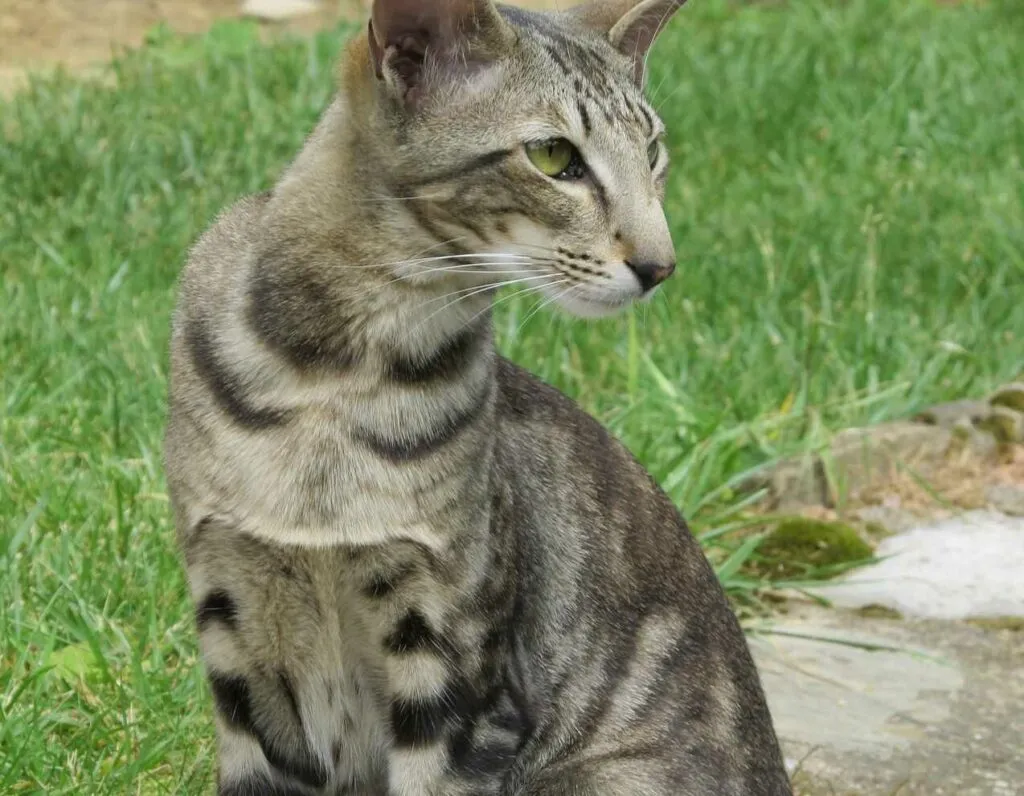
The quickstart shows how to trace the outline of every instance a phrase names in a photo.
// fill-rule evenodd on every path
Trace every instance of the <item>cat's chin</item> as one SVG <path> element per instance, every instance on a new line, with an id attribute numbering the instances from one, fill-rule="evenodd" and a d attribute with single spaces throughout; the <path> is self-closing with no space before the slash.
<path id="1" fill-rule="evenodd" d="M 599 318 L 618 314 L 635 303 L 638 297 L 626 295 L 620 298 L 583 296 L 562 294 L 554 301 L 560 309 L 573 316 L 584 318 Z"/>

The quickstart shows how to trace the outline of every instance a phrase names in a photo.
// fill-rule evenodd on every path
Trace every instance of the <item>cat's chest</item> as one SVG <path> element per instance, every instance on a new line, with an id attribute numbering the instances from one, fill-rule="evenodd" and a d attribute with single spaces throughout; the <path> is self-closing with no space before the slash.
<path id="1" fill-rule="evenodd" d="M 197 491 L 209 493 L 210 509 L 230 514 L 247 533 L 270 543 L 304 547 L 345 546 L 373 546 L 407 539 L 432 549 L 442 543 L 443 530 L 431 521 L 438 513 L 450 512 L 467 478 L 475 478 L 481 467 L 469 467 L 482 455 L 475 453 L 466 461 L 394 461 L 363 444 L 349 424 L 312 414 L 275 433 L 236 439 L 233 429 L 225 432 L 224 444 L 237 446 L 231 458 L 236 464 L 213 473 L 208 489 L 201 484 Z"/>

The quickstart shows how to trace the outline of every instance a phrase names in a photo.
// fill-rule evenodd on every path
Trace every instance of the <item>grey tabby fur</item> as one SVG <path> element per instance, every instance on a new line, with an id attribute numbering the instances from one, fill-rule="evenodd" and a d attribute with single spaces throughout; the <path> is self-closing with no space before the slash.
<path id="1" fill-rule="evenodd" d="M 666 163 L 659 120 L 642 96 L 644 58 L 654 36 L 683 0 L 608 0 L 549 15 L 493 5 L 489 0 L 375 0 L 369 30 L 348 45 L 340 69 L 340 91 L 297 159 L 270 193 L 238 201 L 199 241 L 183 274 L 174 330 L 166 470 L 215 707 L 221 796 L 524 794 L 555 796 L 785 794 L 790 792 L 759 680 L 740 629 L 707 562 L 673 505 L 629 453 L 567 398 L 495 353 L 489 319 L 494 287 L 505 282 L 536 289 L 576 313 L 607 313 L 648 293 L 673 267 L 673 248 L 660 202 Z M 523 144 L 559 136 L 575 143 L 586 167 L 551 179 L 532 165 Z"/>

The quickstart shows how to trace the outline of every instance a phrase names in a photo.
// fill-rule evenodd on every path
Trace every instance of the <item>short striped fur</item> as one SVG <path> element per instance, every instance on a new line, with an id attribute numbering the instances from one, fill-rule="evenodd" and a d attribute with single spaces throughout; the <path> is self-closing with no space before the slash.
<path id="1" fill-rule="evenodd" d="M 455 796 L 477 794 L 568 796 L 747 794 L 773 796 L 790 792 L 761 688 L 740 629 L 707 562 L 674 507 L 625 449 L 567 398 L 495 353 L 490 315 L 496 289 L 509 285 L 582 315 L 608 313 L 648 296 L 675 266 L 661 199 L 667 160 L 660 119 L 643 96 L 644 62 L 652 40 L 683 0 L 602 0 L 557 13 L 529 12 L 480 0 L 375 0 L 367 30 L 348 45 L 340 68 L 338 93 L 300 154 L 271 192 L 239 200 L 196 244 L 183 274 L 174 322 L 166 456 L 168 479 L 215 714 L 220 796 Z M 567 142 L 573 155 L 558 174 L 540 167 L 538 147 Z"/>

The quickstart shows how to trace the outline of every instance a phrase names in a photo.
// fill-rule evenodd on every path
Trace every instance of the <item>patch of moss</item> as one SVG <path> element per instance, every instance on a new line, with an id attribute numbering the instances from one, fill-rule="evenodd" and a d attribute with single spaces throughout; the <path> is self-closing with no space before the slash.
<path id="1" fill-rule="evenodd" d="M 855 613 L 860 616 L 867 618 L 886 619 L 898 620 L 903 618 L 902 614 L 898 611 L 887 606 L 875 604 L 870 604 L 856 609 Z"/>
<path id="2" fill-rule="evenodd" d="M 1007 617 L 994 617 L 972 618 L 967 620 L 968 623 L 985 630 L 992 631 L 998 631 L 1002 630 L 1014 632 L 1020 632 L 1024 631 L 1024 617 L 1005 616 Z"/>
<path id="3" fill-rule="evenodd" d="M 851 527 L 843 523 L 795 517 L 783 521 L 762 541 L 757 551 L 757 568 L 761 574 L 776 579 L 824 580 L 861 561 L 871 558 L 874 549 Z"/>

